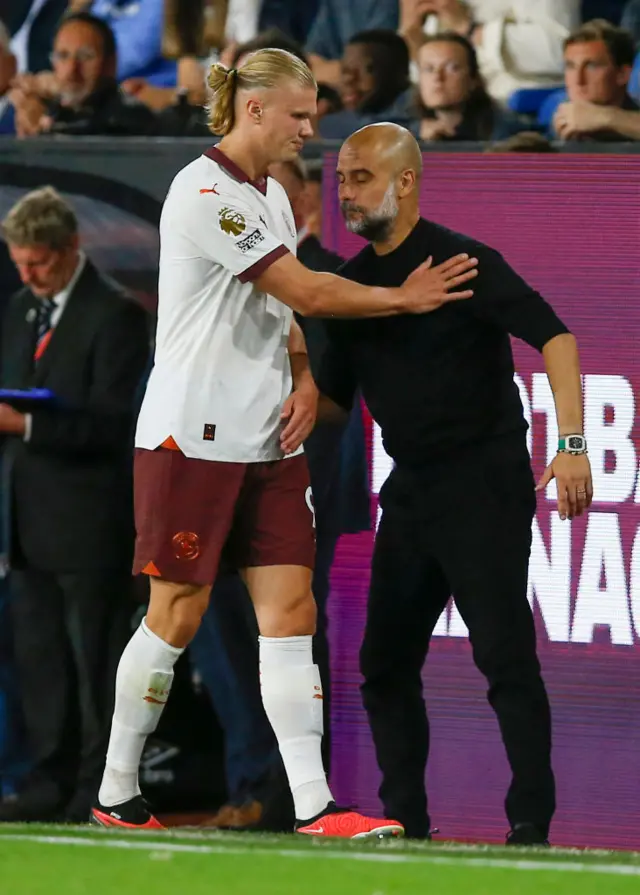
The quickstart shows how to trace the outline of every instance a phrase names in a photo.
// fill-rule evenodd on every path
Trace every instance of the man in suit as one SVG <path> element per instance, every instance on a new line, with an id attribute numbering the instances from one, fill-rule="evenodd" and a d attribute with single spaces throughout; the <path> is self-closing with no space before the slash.
<path id="1" fill-rule="evenodd" d="M 209 693 L 224 732 L 228 802 L 208 824 L 227 828 L 289 831 L 293 822 L 293 804 L 275 738 L 263 709 L 258 682 L 257 624 L 253 607 L 240 577 L 229 573 L 218 578 L 200 628 L 190 647 L 191 656 Z M 349 416 L 330 402 L 321 398 L 317 425 L 305 443 L 313 494 L 316 524 L 316 559 L 312 586 L 317 609 L 317 624 L 313 644 L 314 659 L 319 668 L 322 683 L 324 724 L 323 761 L 328 774 L 330 767 L 331 686 L 327 612 L 330 587 L 330 572 L 339 535 L 370 529 L 370 506 L 363 420 L 358 408 Z M 300 159 L 271 166 L 270 174 L 282 184 L 289 196 L 298 233 L 298 259 L 312 270 L 335 272 L 344 260 L 324 247 L 308 225 L 310 208 L 306 199 L 307 173 Z M 327 343 L 323 321 L 296 316 L 304 332 L 312 371 L 318 370 Z"/>
<path id="2" fill-rule="evenodd" d="M 55 190 L 47 187 L 24 196 L 3 222 L 4 236 L 24 286 L 10 301 L 4 321 L 0 385 L 6 389 L 45 388 L 58 400 L 23 412 L 0 402 L 0 431 L 5 436 L 4 461 L 8 485 L 13 634 L 22 700 L 33 766 L 27 785 L 15 801 L 0 806 L 0 821 L 45 821 L 62 815 L 72 821 L 86 820 L 98 786 L 105 757 L 116 665 L 126 641 L 133 541 L 132 478 L 132 437 L 134 396 L 148 358 L 149 340 L 146 313 L 111 281 L 102 276 L 79 249 L 78 226 L 73 210 Z"/>

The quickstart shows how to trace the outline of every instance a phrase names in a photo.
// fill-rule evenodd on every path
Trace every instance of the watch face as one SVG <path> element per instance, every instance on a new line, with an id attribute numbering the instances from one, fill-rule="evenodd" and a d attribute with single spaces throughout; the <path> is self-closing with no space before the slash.
<path id="1" fill-rule="evenodd" d="M 578 436 L 573 436 L 568 439 L 568 448 L 575 450 L 581 450 L 583 447 L 583 438 Z"/>

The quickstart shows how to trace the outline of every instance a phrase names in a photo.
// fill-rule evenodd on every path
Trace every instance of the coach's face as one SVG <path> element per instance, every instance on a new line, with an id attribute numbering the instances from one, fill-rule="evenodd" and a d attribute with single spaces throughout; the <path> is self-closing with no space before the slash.
<path id="1" fill-rule="evenodd" d="M 257 122 L 261 128 L 261 139 L 271 163 L 294 159 L 301 151 L 305 143 L 313 134 L 312 120 L 317 112 L 316 89 L 304 87 L 292 81 L 285 81 L 269 91 L 265 91 L 263 100 L 257 113 Z"/>
<path id="2" fill-rule="evenodd" d="M 398 213 L 397 184 L 391 160 L 384 155 L 375 144 L 363 145 L 355 145 L 348 143 L 342 147 L 339 156 L 337 170 L 339 202 L 347 229 L 372 241 L 383 238 L 392 228 Z"/>

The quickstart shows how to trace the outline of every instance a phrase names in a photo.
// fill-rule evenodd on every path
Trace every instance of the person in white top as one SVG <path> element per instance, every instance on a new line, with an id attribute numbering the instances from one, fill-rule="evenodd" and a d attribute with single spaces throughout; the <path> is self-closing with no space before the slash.
<path id="1" fill-rule="evenodd" d="M 134 571 L 151 575 L 151 596 L 148 612 L 123 654 L 118 670 L 115 709 L 104 777 L 91 817 L 101 825 L 150 828 L 159 826 L 139 794 L 138 767 L 146 736 L 154 730 L 169 694 L 175 662 L 197 631 L 224 551 L 226 560 L 242 573 L 255 607 L 260 631 L 260 679 L 265 710 L 276 735 L 293 796 L 299 833 L 348 837 L 402 835 L 400 824 L 337 809 L 326 781 L 321 758 L 322 686 L 311 653 L 316 611 L 310 587 L 314 557 L 313 505 L 306 461 L 300 447 L 313 426 L 318 395 L 310 373 L 302 333 L 292 319 L 293 310 L 309 315 L 377 316 L 425 312 L 473 293 L 449 291 L 475 276 L 475 260 L 460 255 L 432 269 L 427 262 L 398 289 L 365 287 L 332 275 L 309 272 L 295 259 L 296 235 L 292 212 L 282 186 L 266 176 L 270 163 L 295 158 L 312 132 L 310 122 L 316 111 L 317 86 L 307 65 L 284 50 L 268 49 L 253 53 L 236 72 L 214 64 L 209 74 L 211 131 L 224 136 L 220 144 L 182 170 L 173 181 L 163 209 L 156 355 L 137 426 L 134 478 L 137 538 Z"/>
<path id="2" fill-rule="evenodd" d="M 563 74 L 563 41 L 580 22 L 580 0 L 400 0 L 400 31 L 407 41 L 415 59 L 425 33 L 431 35 L 452 31 L 469 38 L 476 48 L 481 74 L 491 96 L 499 103 L 505 104 L 511 94 L 517 89 L 561 85 Z"/>

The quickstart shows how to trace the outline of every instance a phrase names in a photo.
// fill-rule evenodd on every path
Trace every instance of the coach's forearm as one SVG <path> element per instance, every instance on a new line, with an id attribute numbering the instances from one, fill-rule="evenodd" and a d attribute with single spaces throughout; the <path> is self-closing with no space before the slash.
<path id="1" fill-rule="evenodd" d="M 561 334 L 550 340 L 543 348 L 543 356 L 555 403 L 559 435 L 583 434 L 582 394 L 579 359 L 576 340 L 572 334 Z"/>
<path id="2" fill-rule="evenodd" d="M 313 287 L 310 291 L 305 302 L 305 308 L 302 312 L 305 316 L 324 317 L 383 317 L 396 315 L 407 311 L 404 295 L 400 289 L 365 286 L 329 273 L 318 273 L 314 275 Z"/>

